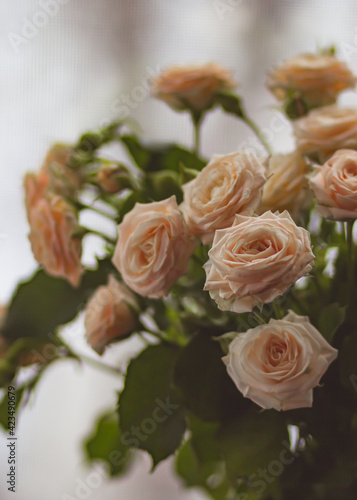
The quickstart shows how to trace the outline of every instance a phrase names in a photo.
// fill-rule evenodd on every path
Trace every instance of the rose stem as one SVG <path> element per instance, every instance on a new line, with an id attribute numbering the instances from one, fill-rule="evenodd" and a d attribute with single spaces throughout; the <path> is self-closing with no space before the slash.
<path id="1" fill-rule="evenodd" d="M 265 324 L 265 321 L 263 317 L 255 311 L 253 311 L 253 316 L 259 324 Z"/>
<path id="2" fill-rule="evenodd" d="M 194 130 L 194 152 L 196 156 L 199 156 L 200 146 L 200 126 L 204 115 L 202 112 L 196 113 L 198 112 L 191 111 L 191 117 L 193 122 Z"/>
<path id="3" fill-rule="evenodd" d="M 273 154 L 273 153 L 270 146 L 265 139 L 257 125 L 247 116 L 244 114 L 242 117 L 242 119 L 254 132 L 259 139 L 266 150 L 270 155 Z"/>
<path id="4" fill-rule="evenodd" d="M 83 226 L 81 226 L 81 229 L 84 229 L 86 235 L 87 234 L 93 234 L 100 237 L 105 240 L 108 244 L 115 246 L 116 244 L 116 240 L 113 239 L 108 236 L 103 234 L 100 232 L 93 229 L 88 228 Z"/>
<path id="5" fill-rule="evenodd" d="M 347 237 L 348 255 L 349 265 L 348 274 L 349 294 L 352 299 L 353 292 L 355 275 L 354 264 L 354 251 L 353 232 L 353 228 L 355 220 L 350 220 L 345 223 Z"/>
<path id="6" fill-rule="evenodd" d="M 92 205 L 90 206 L 87 205 L 82 203 L 83 202 L 76 202 L 77 207 L 82 210 L 83 209 L 87 210 L 91 210 L 107 218 L 108 218 L 114 222 L 116 221 L 116 217 L 114 214 L 114 216 Z"/>
<path id="7" fill-rule="evenodd" d="M 282 317 L 282 313 L 279 304 L 275 302 L 272 303 L 275 316 L 277 320 L 281 319 Z"/>
<path id="8" fill-rule="evenodd" d="M 101 362 L 93 358 L 80 354 L 81 355 L 77 355 L 81 361 L 82 361 L 88 364 L 103 370 L 108 371 L 117 375 L 124 375 L 119 368 L 114 367 Z"/>

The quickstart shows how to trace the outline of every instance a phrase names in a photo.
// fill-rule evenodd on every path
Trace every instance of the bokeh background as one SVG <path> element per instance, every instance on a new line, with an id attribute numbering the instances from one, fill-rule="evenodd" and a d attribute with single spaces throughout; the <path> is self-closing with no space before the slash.
<path id="1" fill-rule="evenodd" d="M 162 103 L 150 98 L 145 82 L 168 65 L 216 61 L 232 69 L 250 115 L 269 131 L 276 103 L 264 88 L 265 74 L 274 65 L 295 54 L 334 44 L 339 54 L 357 75 L 357 3 L 353 0 L 134 0 L 17 0 L 0 4 L 0 303 L 5 305 L 18 282 L 31 274 L 36 267 L 27 238 L 28 229 L 23 204 L 22 179 L 25 172 L 39 167 L 47 149 L 55 141 L 74 141 L 82 131 L 102 125 L 123 112 L 123 106 L 129 106 L 131 116 L 139 122 L 146 137 L 156 141 L 177 141 L 187 146 L 192 144 L 192 129 L 187 115 L 174 113 Z M 91 430 L 94 420 L 106 409 L 115 405 L 116 393 L 121 387 L 120 379 L 88 365 L 79 366 L 70 361 L 60 361 L 49 369 L 17 423 L 18 450 L 17 489 L 15 494 L 8 492 L 6 484 L 6 434 L 0 432 L 0 498 L 24 500 L 71 500 L 81 498 L 96 500 L 174 500 L 178 499 L 197 500 L 204 498 L 198 490 L 184 490 L 172 472 L 172 462 L 168 459 L 149 476 L 150 460 L 143 454 L 139 456 L 130 474 L 121 480 L 99 481 L 90 493 L 78 489 L 78 485 L 88 480 L 91 470 L 86 464 L 81 443 Z M 231 152 L 240 148 L 251 134 L 244 125 L 218 111 L 213 111 L 204 124 L 202 150 L 205 156 Z M 123 365 L 141 345 L 134 339 L 111 350 L 104 358 L 108 364 Z M 276 151 L 289 151 L 293 144 L 289 127 L 282 119 L 269 137 Z M 80 319 L 65 332 L 66 339 L 80 352 L 95 357 L 83 340 L 83 325 Z M 83 258 L 87 264 L 93 263 L 93 254 L 103 251 L 94 237 L 87 242 Z M 357 105 L 355 92 L 347 92 L 341 97 L 342 104 Z"/>

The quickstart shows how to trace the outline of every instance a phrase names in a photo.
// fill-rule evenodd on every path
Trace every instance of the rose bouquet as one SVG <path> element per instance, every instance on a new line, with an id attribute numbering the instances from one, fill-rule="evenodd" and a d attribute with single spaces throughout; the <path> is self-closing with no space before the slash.
<path id="1" fill-rule="evenodd" d="M 113 394 L 113 408 L 101 417 L 84 447 L 89 461 L 103 461 L 113 477 L 126 473 L 136 448 L 147 451 L 152 457 L 153 468 L 170 455 L 175 455 L 175 470 L 186 486 L 200 487 L 211 499 L 293 499 L 350 500 L 357 495 L 357 374 L 356 253 L 352 227 L 357 216 L 357 110 L 337 106 L 338 95 L 357 81 L 345 64 L 337 59 L 332 50 L 314 54 L 303 54 L 270 71 L 266 85 L 277 98 L 296 138 L 296 149 L 286 154 L 275 154 L 245 110 L 230 72 L 216 64 L 169 68 L 152 81 L 152 95 L 178 111 L 191 114 L 195 141 L 192 151 L 175 144 L 153 145 L 135 135 L 127 122 L 112 122 L 99 131 L 84 133 L 74 145 L 53 145 L 39 171 L 25 176 L 25 196 L 32 251 L 41 268 L 30 279 L 18 286 L 9 305 L 2 311 L 0 377 L 4 393 L 0 411 L 2 425 L 7 428 L 8 386 L 15 388 L 18 411 L 49 365 L 67 356 L 80 364 L 85 359 L 63 340 L 60 329 L 83 313 L 85 337 L 105 367 L 106 350 L 119 349 L 135 335 L 142 340 L 142 350 L 124 366 L 113 367 L 124 385 L 118 399 Z M 249 148 L 207 159 L 200 156 L 201 125 L 211 109 L 218 107 L 246 123 L 267 151 L 263 154 Z M 105 255 L 93 269 L 85 269 L 80 261 L 87 234 L 97 234 L 105 246 Z M 89 210 L 109 220 L 117 234 L 84 226 L 80 215 Z M 131 160 L 126 163 L 113 159 L 112 145 L 120 146 Z M 20 376 L 27 365 L 34 367 L 26 377 Z"/>

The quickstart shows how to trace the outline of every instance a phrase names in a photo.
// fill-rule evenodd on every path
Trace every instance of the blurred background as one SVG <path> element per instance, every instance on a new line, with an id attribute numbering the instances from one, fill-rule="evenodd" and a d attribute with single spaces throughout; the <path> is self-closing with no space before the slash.
<path id="1" fill-rule="evenodd" d="M 0 304 L 6 304 L 18 282 L 29 276 L 36 267 L 27 238 L 28 229 L 23 203 L 22 180 L 25 171 L 38 169 L 49 146 L 56 141 L 73 141 L 85 130 L 98 127 L 130 110 L 130 115 L 139 122 L 145 137 L 157 141 L 176 141 L 186 146 L 192 145 L 192 129 L 187 115 L 175 113 L 162 103 L 150 98 L 146 81 L 169 65 L 215 61 L 230 68 L 233 72 L 250 115 L 266 130 L 267 138 L 278 152 L 292 149 L 291 131 L 280 116 L 272 125 L 276 102 L 264 88 L 265 74 L 271 67 L 298 53 L 334 44 L 340 57 L 357 73 L 357 3 L 352 0 L 182 0 L 18 0 L 2 3 L 0 7 L 0 268 Z M 130 474 L 122 479 L 93 481 L 91 491 L 80 489 L 79 485 L 88 480 L 92 470 L 85 463 L 82 442 L 91 430 L 95 419 L 106 409 L 114 406 L 121 382 L 114 376 L 89 366 L 80 367 L 69 361 L 62 361 L 49 368 L 17 424 L 18 449 L 17 490 L 15 495 L 6 490 L 6 436 L 1 430 L 0 463 L 0 498 L 24 500 L 68 500 L 90 498 L 94 500 L 158 500 L 175 499 L 198 500 L 204 498 L 198 490 L 184 490 L 172 472 L 172 461 L 166 460 L 149 476 L 150 460 L 143 454 L 139 456 Z M 231 152 L 240 148 L 251 134 L 244 125 L 217 110 L 211 113 L 203 126 L 202 152 L 204 156 Z M 108 364 L 123 365 L 140 347 L 134 339 L 104 355 Z M 80 351 L 95 358 L 83 341 L 83 326 L 80 319 L 65 332 L 66 339 Z M 87 264 L 93 263 L 93 253 L 102 251 L 94 238 L 85 246 L 84 259 Z M 357 105 L 355 92 L 346 92 L 341 99 L 342 104 Z"/>

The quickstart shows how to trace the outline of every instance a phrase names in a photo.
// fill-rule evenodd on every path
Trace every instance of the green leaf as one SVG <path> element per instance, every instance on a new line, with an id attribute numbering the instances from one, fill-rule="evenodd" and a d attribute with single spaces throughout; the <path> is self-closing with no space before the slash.
<path id="1" fill-rule="evenodd" d="M 309 106 L 300 94 L 295 94 L 287 100 L 285 107 L 285 112 L 288 118 L 294 120 L 306 115 L 309 110 Z"/>
<path id="2" fill-rule="evenodd" d="M 180 185 L 182 185 L 196 178 L 198 174 L 197 170 L 191 168 L 187 168 L 182 162 L 180 162 L 179 167 L 179 177 Z"/>
<path id="3" fill-rule="evenodd" d="M 175 194 L 177 203 L 181 203 L 183 198 L 183 194 L 181 188 L 179 176 L 177 172 L 169 170 L 162 170 L 158 172 L 154 172 L 147 174 L 146 181 L 146 192 L 150 193 L 150 198 L 155 201 L 159 201 L 170 197 Z"/>
<path id="4" fill-rule="evenodd" d="M 343 322 L 345 318 L 346 314 L 346 307 L 341 307 L 336 303 L 325 306 L 321 311 L 318 322 L 318 329 L 325 339 L 330 343 L 332 343 L 334 336 L 337 331 L 339 327 Z"/>
<path id="5" fill-rule="evenodd" d="M 144 144 L 135 136 L 131 135 L 123 135 L 121 140 L 137 165 L 140 169 L 149 172 L 153 172 L 166 169 L 178 172 L 180 171 L 180 163 L 183 163 L 188 168 L 196 170 L 201 170 L 208 163 L 190 151 L 176 145 L 161 146 Z"/>
<path id="6" fill-rule="evenodd" d="M 9 403 L 8 391 L 8 387 L 6 386 L 3 397 L 0 403 L 0 424 L 6 432 L 8 429 L 8 418 L 9 414 L 8 407 L 9 409 L 8 401 Z M 15 436 L 16 434 L 16 429 L 18 425 L 18 411 L 20 404 L 25 392 L 25 388 L 22 387 L 11 392 L 15 392 L 16 397 L 15 406 L 14 405 L 15 411 Z"/>
<path id="7" fill-rule="evenodd" d="M 92 463 L 99 459 L 108 465 L 111 476 L 116 476 L 124 473 L 127 471 L 131 454 L 129 450 L 123 443 L 119 427 L 118 416 L 117 412 L 110 412 L 103 415 L 99 418 L 94 433 L 85 440 L 85 448 L 88 460 Z"/>
<path id="8" fill-rule="evenodd" d="M 187 440 L 180 449 L 175 461 L 175 470 L 177 474 L 183 481 L 187 487 L 200 487 L 215 500 L 226 500 L 231 489 L 230 485 L 225 476 L 223 462 L 200 462 L 192 444 L 192 440 Z"/>
<path id="9" fill-rule="evenodd" d="M 124 217 L 128 212 L 132 210 L 138 200 L 137 192 L 131 190 L 127 190 L 122 193 L 116 199 L 113 203 L 118 210 L 119 214 L 117 221 L 118 224 L 121 223 Z"/>
<path id="10" fill-rule="evenodd" d="M 42 361 L 46 363 L 46 358 L 41 354 L 48 343 L 46 340 L 34 338 L 20 338 L 13 341 L 2 354 L 0 361 L 0 387 L 7 386 L 14 377 L 19 367 L 26 366 L 35 362 Z M 58 345 L 61 345 L 61 341 L 58 338 Z M 50 360 L 47 360 L 48 362 L 53 360 L 53 356 Z"/>
<path id="11" fill-rule="evenodd" d="M 241 395 L 227 374 L 225 366 L 221 359 L 223 355 L 219 344 L 210 337 L 209 327 L 203 332 L 198 334 L 193 339 L 183 350 L 178 361 L 175 373 L 175 382 L 182 392 L 188 408 L 196 415 L 206 421 L 219 420 L 230 415 L 234 415 L 250 407 L 251 403 Z"/>
<path id="12" fill-rule="evenodd" d="M 181 442 L 186 427 L 185 420 L 185 409 L 177 392 L 173 387 L 172 380 L 174 368 L 180 349 L 179 347 L 165 343 L 149 347 L 130 363 L 127 372 L 124 389 L 120 395 L 119 404 L 120 423 L 123 441 L 127 446 L 146 450 L 152 457 L 154 467 L 177 449 Z"/>
<path id="13" fill-rule="evenodd" d="M 286 423 L 284 417 L 276 411 L 268 410 L 263 412 L 251 411 L 228 422 L 223 423 L 217 434 L 217 439 L 222 454 L 225 460 L 227 469 L 227 474 L 235 484 L 241 477 L 248 477 L 250 481 L 258 480 L 258 471 L 261 469 L 266 469 L 272 461 L 279 461 L 281 453 L 292 456 L 289 450 L 289 440 Z"/>
<path id="14" fill-rule="evenodd" d="M 97 270 L 86 271 L 78 288 L 73 288 L 66 280 L 50 276 L 43 270 L 39 270 L 27 281 L 18 286 L 11 301 L 1 333 L 4 338 L 11 341 L 24 337 L 45 338 L 58 326 L 70 322 L 77 314 L 86 301 L 97 287 L 106 282 L 108 273 L 112 271 L 113 267 L 109 260 L 99 261 Z"/>
<path id="15" fill-rule="evenodd" d="M 188 426 L 191 433 L 191 439 L 192 445 L 197 457 L 201 463 L 208 462 L 216 462 L 221 460 L 222 458 L 218 445 L 216 435 L 220 425 L 219 422 L 206 422 L 192 415 L 190 415 L 188 419 Z"/>
<path id="16" fill-rule="evenodd" d="M 114 121 L 107 126 L 96 131 L 89 131 L 83 134 L 78 141 L 77 145 L 75 147 L 76 152 L 83 152 L 87 154 L 91 154 L 105 144 L 112 141 L 117 138 L 118 128 L 124 123 L 121 121 Z"/>
<path id="17" fill-rule="evenodd" d="M 220 105 L 223 110 L 228 113 L 237 116 L 238 118 L 245 119 L 245 114 L 242 105 L 241 99 L 237 96 L 232 94 L 220 93 L 222 94 L 217 94 L 215 98 L 215 102 Z"/>

